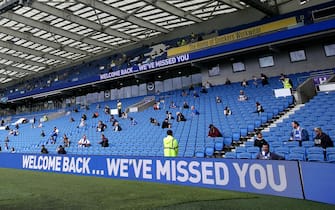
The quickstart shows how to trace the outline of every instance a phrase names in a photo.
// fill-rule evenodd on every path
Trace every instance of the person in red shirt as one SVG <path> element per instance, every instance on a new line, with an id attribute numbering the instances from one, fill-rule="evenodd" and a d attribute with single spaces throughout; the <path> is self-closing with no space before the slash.
<path id="1" fill-rule="evenodd" d="M 209 125 L 209 129 L 208 136 L 211 137 L 222 137 L 222 135 L 220 131 L 212 124 Z"/>

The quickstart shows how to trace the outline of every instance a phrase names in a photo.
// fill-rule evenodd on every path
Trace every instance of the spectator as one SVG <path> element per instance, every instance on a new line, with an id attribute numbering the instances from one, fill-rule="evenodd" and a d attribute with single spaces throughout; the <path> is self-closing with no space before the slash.
<path id="1" fill-rule="evenodd" d="M 60 154 L 66 154 L 65 148 L 61 145 L 59 145 L 59 147 L 57 149 L 57 153 Z"/>
<path id="2" fill-rule="evenodd" d="M 230 78 L 226 78 L 225 85 L 230 85 L 231 83 L 232 82 L 228 79 Z"/>
<path id="3" fill-rule="evenodd" d="M 256 102 L 256 111 L 253 113 L 258 113 L 259 116 L 263 111 L 264 113 L 264 110 L 262 106 L 259 102 Z"/>
<path id="4" fill-rule="evenodd" d="M 81 128 L 86 126 L 86 121 L 82 118 L 81 117 L 80 124 L 79 123 L 78 128 Z"/>
<path id="5" fill-rule="evenodd" d="M 57 127 L 54 127 L 54 128 L 50 136 L 51 144 L 55 144 L 59 133 L 59 131 Z"/>
<path id="6" fill-rule="evenodd" d="M 177 157 L 178 155 L 179 148 L 178 147 L 178 141 L 173 137 L 173 133 L 172 130 L 168 130 L 167 132 L 167 136 L 163 139 L 164 151 L 164 157 Z"/>
<path id="7" fill-rule="evenodd" d="M 105 131 L 105 130 L 107 127 L 106 123 L 105 125 L 100 119 L 98 122 L 97 129 L 95 129 L 99 132 L 101 132 Z"/>
<path id="8" fill-rule="evenodd" d="M 169 108 L 177 108 L 176 104 L 172 101 L 171 102 Z"/>
<path id="9" fill-rule="evenodd" d="M 326 149 L 328 147 L 334 147 L 334 146 L 333 142 L 329 136 L 330 135 L 325 134 L 320 127 L 316 127 L 315 129 L 314 127 L 314 131 L 316 135 L 314 138 L 314 140 L 315 146 L 322 147 L 324 149 Z"/>
<path id="10" fill-rule="evenodd" d="M 218 96 L 217 95 L 215 101 L 216 99 L 216 103 L 222 103 L 222 101 L 220 97 Z"/>
<path id="11" fill-rule="evenodd" d="M 189 90 L 189 92 L 194 91 L 194 89 L 193 85 L 190 85 Z"/>
<path id="12" fill-rule="evenodd" d="M 118 116 L 121 117 L 122 109 L 122 102 L 119 100 L 117 100 L 117 104 Z"/>
<path id="13" fill-rule="evenodd" d="M 98 143 L 101 144 L 102 147 L 109 147 L 108 139 L 106 138 L 104 134 L 102 134 L 101 137 L 101 141 Z"/>
<path id="14" fill-rule="evenodd" d="M 201 90 L 200 92 L 205 94 L 209 93 L 208 92 L 205 86 L 203 86 L 202 85 Z"/>
<path id="15" fill-rule="evenodd" d="M 16 153 L 16 152 L 14 147 L 12 147 L 10 152 L 12 153 Z"/>
<path id="16" fill-rule="evenodd" d="M 189 109 L 189 106 L 187 102 L 185 101 L 184 100 L 183 107 L 185 109 Z"/>
<path id="17" fill-rule="evenodd" d="M 159 110 L 160 109 L 159 106 L 158 102 L 155 102 L 153 106 L 154 111 L 155 110 Z"/>
<path id="18" fill-rule="evenodd" d="M 4 141 L 5 142 L 9 142 L 9 137 L 7 135 Z"/>
<path id="19" fill-rule="evenodd" d="M 206 89 L 208 89 L 214 86 L 208 81 L 206 81 L 205 86 Z"/>
<path id="20" fill-rule="evenodd" d="M 150 118 L 150 123 L 156 126 L 160 126 L 160 123 L 154 118 Z"/>
<path id="21" fill-rule="evenodd" d="M 70 120 L 70 122 L 74 122 L 75 121 L 73 117 L 71 117 Z"/>
<path id="22" fill-rule="evenodd" d="M 69 147 L 70 145 L 70 141 L 66 134 L 64 134 L 63 137 L 63 141 L 64 147 Z"/>
<path id="23" fill-rule="evenodd" d="M 111 115 L 110 121 L 113 127 L 114 125 L 115 127 L 115 123 L 118 122 L 114 117 L 114 115 Z"/>
<path id="24" fill-rule="evenodd" d="M 191 106 L 191 114 L 192 116 L 199 115 L 200 114 L 196 108 L 194 107 L 196 106 Z"/>
<path id="25" fill-rule="evenodd" d="M 162 129 L 169 128 L 171 128 L 171 123 L 169 123 L 168 118 L 165 118 L 163 122 L 162 123 Z"/>
<path id="26" fill-rule="evenodd" d="M 115 121 L 113 130 L 116 132 L 118 132 L 122 130 L 122 129 L 118 122 L 116 122 Z"/>
<path id="27" fill-rule="evenodd" d="M 253 85 L 256 87 L 258 87 L 258 80 L 256 76 L 253 76 Z"/>
<path id="28" fill-rule="evenodd" d="M 261 151 L 258 155 L 257 153 L 256 159 L 269 160 L 284 160 L 285 158 L 281 156 L 276 154 L 277 153 L 270 152 L 269 144 L 267 143 L 265 144 L 263 144 L 262 147 Z"/>
<path id="29" fill-rule="evenodd" d="M 127 119 L 128 118 L 128 114 L 126 112 L 122 112 L 122 114 L 121 118 L 123 119 Z"/>
<path id="30" fill-rule="evenodd" d="M 221 137 L 223 136 L 219 130 L 218 128 L 217 128 L 212 124 L 209 125 L 209 129 L 208 136 L 211 137 Z"/>
<path id="31" fill-rule="evenodd" d="M 269 84 L 268 79 L 268 78 L 265 74 L 261 73 L 260 77 L 261 75 L 261 80 L 262 86 L 268 85 Z"/>
<path id="32" fill-rule="evenodd" d="M 299 146 L 302 146 L 302 141 L 309 141 L 309 136 L 307 130 L 301 127 L 297 121 L 293 121 L 291 124 L 293 129 L 292 130 L 290 136 L 290 141 L 299 141 Z"/>
<path id="33" fill-rule="evenodd" d="M 99 113 L 98 112 L 94 112 L 92 116 L 92 118 L 98 118 L 99 117 Z"/>
<path id="34" fill-rule="evenodd" d="M 42 145 L 41 152 L 41 154 L 48 154 L 49 153 L 46 147 L 44 146 L 46 145 Z"/>
<path id="35" fill-rule="evenodd" d="M 45 137 L 46 135 L 44 131 L 45 130 L 42 130 L 40 135 L 42 136 L 40 137 Z"/>
<path id="36" fill-rule="evenodd" d="M 174 117 L 173 117 L 171 112 L 166 111 L 166 118 L 169 120 L 174 120 Z"/>
<path id="37" fill-rule="evenodd" d="M 283 88 L 286 88 L 291 90 L 292 92 L 293 84 L 292 80 L 283 74 L 282 73 L 280 79 L 283 85 Z"/>
<path id="38" fill-rule="evenodd" d="M 195 91 L 193 91 L 193 96 L 194 98 L 198 98 L 199 96 L 199 94 Z"/>
<path id="39" fill-rule="evenodd" d="M 35 115 L 31 121 L 32 125 L 31 124 L 32 128 L 35 128 L 36 127 L 35 123 L 36 125 L 36 120 Z"/>
<path id="40" fill-rule="evenodd" d="M 224 110 L 224 115 L 227 116 L 232 114 L 232 111 L 231 110 L 227 105 Z"/>
<path id="41" fill-rule="evenodd" d="M 81 118 L 84 122 L 85 120 L 86 122 L 87 118 L 86 114 L 83 114 Z"/>
<path id="42" fill-rule="evenodd" d="M 184 97 L 186 97 L 188 95 L 186 91 L 184 90 L 182 90 L 181 96 Z"/>
<path id="43" fill-rule="evenodd" d="M 137 123 L 137 122 L 134 118 L 130 117 L 131 124 L 129 124 L 133 126 L 138 124 Z"/>
<path id="44" fill-rule="evenodd" d="M 84 136 L 78 141 L 78 146 L 81 147 L 87 147 L 91 146 L 90 142 L 87 138 L 86 135 L 82 135 Z"/>
<path id="45" fill-rule="evenodd" d="M 238 96 L 238 101 L 244 101 L 248 100 L 248 98 L 242 89 L 241 91 L 240 89 L 239 98 Z"/>
<path id="46" fill-rule="evenodd" d="M 263 137 L 261 132 L 257 132 L 256 134 L 256 138 L 254 140 L 254 145 L 255 147 L 259 147 L 261 151 L 263 145 L 265 144 L 269 144 L 267 142 Z"/>
<path id="47" fill-rule="evenodd" d="M 182 113 L 180 112 L 175 113 L 178 115 L 176 115 L 177 119 L 177 122 L 186 121 L 186 119 Z"/>
<path id="48" fill-rule="evenodd" d="M 248 82 L 245 78 L 241 83 L 241 86 L 245 88 L 248 86 Z"/>

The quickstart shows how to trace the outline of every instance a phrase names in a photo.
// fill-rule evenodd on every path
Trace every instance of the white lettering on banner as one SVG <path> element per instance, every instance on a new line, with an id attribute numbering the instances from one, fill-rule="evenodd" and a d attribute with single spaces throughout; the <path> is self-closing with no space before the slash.
<path id="1" fill-rule="evenodd" d="M 129 173 L 133 174 L 128 170 L 132 169 L 136 178 L 151 179 L 152 179 L 152 173 L 151 175 L 152 167 L 152 160 L 148 159 L 144 159 L 144 160 L 140 159 L 139 158 L 138 163 L 136 159 L 124 159 L 126 158 L 121 159 L 117 158 L 118 159 L 112 158 L 113 159 L 108 158 L 106 159 L 107 163 L 107 172 L 108 176 L 121 177 L 125 177 L 125 178 L 129 177 Z M 140 177 L 140 174 L 142 174 L 142 177 Z M 129 167 L 132 165 L 134 167 Z"/>
<path id="2" fill-rule="evenodd" d="M 89 163 L 89 162 L 91 159 L 90 157 L 86 158 L 87 157 L 76 157 L 78 158 L 73 157 L 69 158 L 70 157 L 63 157 L 62 172 L 75 173 L 90 174 Z"/>
<path id="3" fill-rule="evenodd" d="M 169 181 L 170 181 L 170 161 L 165 161 L 164 163 L 164 167 L 159 159 L 158 161 L 157 159 L 156 164 L 156 176 L 157 180 L 161 180 L 161 175 L 164 176 L 166 176 L 166 180 Z"/>
<path id="4" fill-rule="evenodd" d="M 55 156 L 39 156 L 38 159 L 36 155 L 23 155 L 22 158 L 22 168 L 32 169 L 43 170 L 57 171 L 61 171 L 61 157 Z"/>
<path id="5" fill-rule="evenodd" d="M 207 177 L 209 176 L 213 176 L 213 162 L 204 162 L 203 161 L 201 169 L 202 168 L 203 183 L 206 184 L 214 184 L 214 180 Z M 210 169 L 207 169 L 208 168 Z"/>
<path id="6" fill-rule="evenodd" d="M 216 168 L 215 173 L 215 179 L 216 183 L 214 184 L 219 185 L 223 186 L 228 184 L 229 182 L 229 172 L 228 168 L 226 164 L 221 162 L 215 162 L 214 165 L 215 170 Z M 222 169 L 224 177 L 222 180 L 220 174 L 221 169 Z"/>
<path id="7" fill-rule="evenodd" d="M 183 175 L 178 175 L 177 178 L 178 181 L 182 182 L 186 182 L 188 179 L 188 178 L 189 175 L 187 170 L 188 169 L 182 168 L 187 166 L 187 162 L 185 161 L 179 161 L 179 163 L 177 165 L 177 171 L 181 174 Z"/>
<path id="8" fill-rule="evenodd" d="M 266 164 L 266 168 L 260 164 L 252 164 L 249 168 L 249 164 L 245 163 L 241 166 L 243 167 L 241 169 L 239 163 L 233 163 L 233 165 L 237 174 L 239 178 L 241 188 L 246 188 L 246 175 L 249 169 L 249 176 L 251 185 L 255 188 L 260 190 L 264 189 L 267 185 L 269 182 L 269 186 L 275 191 L 281 192 L 287 189 L 287 180 L 285 166 L 283 165 L 278 165 L 279 179 L 279 184 L 276 184 L 275 181 L 273 169 L 271 164 Z"/>

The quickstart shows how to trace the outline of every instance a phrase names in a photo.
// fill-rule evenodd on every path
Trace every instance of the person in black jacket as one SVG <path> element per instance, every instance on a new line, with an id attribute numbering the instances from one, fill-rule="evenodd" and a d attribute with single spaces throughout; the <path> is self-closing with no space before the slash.
<path id="1" fill-rule="evenodd" d="M 101 144 L 102 147 L 108 147 L 109 145 L 108 140 L 103 133 L 101 136 L 101 141 L 98 143 Z"/>
<path id="2" fill-rule="evenodd" d="M 314 142 L 315 146 L 317 146 L 321 147 L 325 149 L 328 147 L 334 147 L 333 141 L 331 139 L 328 134 L 323 133 L 322 129 L 320 127 L 316 127 L 315 129 L 314 127 L 314 131 L 316 135 L 314 138 Z"/>
<path id="3" fill-rule="evenodd" d="M 259 147 L 261 151 L 263 145 L 266 144 L 267 144 L 267 142 L 263 137 L 261 132 L 257 132 L 259 133 L 256 133 L 256 137 L 254 141 L 254 145 L 255 147 Z"/>
<path id="4" fill-rule="evenodd" d="M 257 153 L 256 159 L 267 160 L 284 160 L 285 158 L 273 152 L 270 152 L 269 145 L 268 143 L 262 145 L 262 150 L 258 155 Z"/>

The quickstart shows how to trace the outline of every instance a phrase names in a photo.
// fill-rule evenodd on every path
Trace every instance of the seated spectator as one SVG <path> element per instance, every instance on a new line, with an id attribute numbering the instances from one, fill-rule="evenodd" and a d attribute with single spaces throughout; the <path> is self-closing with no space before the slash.
<path id="1" fill-rule="evenodd" d="M 186 121 L 186 119 L 182 113 L 180 112 L 175 113 L 178 115 L 176 115 L 177 119 L 177 122 Z"/>
<path id="2" fill-rule="evenodd" d="M 9 142 L 9 137 L 7 135 L 4 141 L 5 142 Z"/>
<path id="3" fill-rule="evenodd" d="M 150 118 L 150 123 L 156 126 L 160 126 L 160 123 L 154 118 Z"/>
<path id="4" fill-rule="evenodd" d="M 318 128 L 314 128 L 314 131 L 316 135 L 314 138 L 314 142 L 315 146 L 322 147 L 324 149 L 326 149 L 328 147 L 334 147 L 334 146 L 333 142 L 329 136 L 330 135 L 325 134 L 320 127 L 316 127 Z"/>
<path id="5" fill-rule="evenodd" d="M 170 104 L 169 108 L 177 108 L 176 104 L 172 101 Z"/>
<path id="6" fill-rule="evenodd" d="M 81 118 L 82 119 L 85 121 L 87 120 L 87 118 L 86 114 L 83 114 Z"/>
<path id="7" fill-rule="evenodd" d="M 98 112 L 94 112 L 92 116 L 92 118 L 98 118 L 99 117 L 99 113 Z"/>
<path id="8" fill-rule="evenodd" d="M 97 130 L 96 128 L 97 132 L 104 132 L 107 127 L 106 123 L 105 125 L 101 120 L 98 121 Z"/>
<path id="9" fill-rule="evenodd" d="M 196 108 L 194 107 L 196 106 L 191 106 L 191 114 L 192 116 L 199 115 L 200 114 Z"/>
<path id="10" fill-rule="evenodd" d="M 57 127 L 54 127 L 54 128 L 50 136 L 51 144 L 55 144 L 59 133 L 59 131 Z"/>
<path id="11" fill-rule="evenodd" d="M 206 89 L 208 89 L 214 86 L 208 81 L 206 81 L 205 85 L 204 85 Z"/>
<path id="12" fill-rule="evenodd" d="M 102 147 L 109 147 L 108 139 L 106 138 L 104 134 L 102 134 L 101 137 L 101 141 L 98 143 L 101 144 Z"/>
<path id="13" fill-rule="evenodd" d="M 17 129 L 19 129 L 19 124 L 16 124 L 15 127 Z"/>
<path id="14" fill-rule="evenodd" d="M 231 110 L 227 105 L 224 110 L 224 115 L 227 116 L 232 114 L 232 111 Z"/>
<path id="15" fill-rule="evenodd" d="M 248 100 L 248 98 L 245 94 L 243 90 L 240 90 L 239 97 L 238 96 L 238 101 L 244 101 Z"/>
<path id="16" fill-rule="evenodd" d="M 70 141 L 66 134 L 64 134 L 63 137 L 63 141 L 64 147 L 69 147 L 70 145 Z"/>
<path id="17" fill-rule="evenodd" d="M 13 153 L 15 153 L 16 152 L 14 147 L 12 147 L 10 152 Z"/>
<path id="18" fill-rule="evenodd" d="M 9 149 L 8 143 L 5 143 L 4 148 L 4 149 L 8 151 Z"/>
<path id="19" fill-rule="evenodd" d="M 206 86 L 202 86 L 201 90 L 199 91 L 202 93 L 207 94 L 208 92 L 206 88 L 204 87 Z"/>
<path id="20" fill-rule="evenodd" d="M 254 113 L 258 113 L 259 116 L 263 111 L 264 113 L 264 110 L 262 106 L 259 102 L 256 102 L 256 109 Z"/>
<path id="21" fill-rule="evenodd" d="M 241 86 L 245 88 L 248 86 L 248 82 L 245 78 L 241 83 Z"/>
<path id="22" fill-rule="evenodd" d="M 198 98 L 199 96 L 199 94 L 195 91 L 193 91 L 193 96 L 194 98 Z"/>
<path id="23" fill-rule="evenodd" d="M 86 121 L 82 118 L 81 117 L 80 124 L 79 123 L 78 128 L 81 128 L 86 126 Z"/>
<path id="24" fill-rule="evenodd" d="M 117 121 L 118 122 L 114 117 L 114 115 L 111 115 L 110 121 L 112 125 L 113 127 Z"/>
<path id="25" fill-rule="evenodd" d="M 45 145 L 40 146 L 42 147 L 41 150 L 41 154 L 48 154 L 49 153 L 46 147 L 45 146 Z"/>
<path id="26" fill-rule="evenodd" d="M 284 160 L 285 158 L 273 152 L 270 152 L 269 144 L 267 143 L 265 144 L 263 144 L 262 147 L 261 151 L 258 155 L 257 153 L 256 159 L 269 160 Z"/>
<path id="27" fill-rule="evenodd" d="M 256 134 L 256 138 L 254 140 L 254 145 L 255 147 L 259 147 L 261 151 L 263 145 L 266 144 L 267 144 L 267 142 L 263 137 L 261 132 L 257 132 Z"/>
<path id="28" fill-rule="evenodd" d="M 127 119 L 128 117 L 128 116 L 127 112 L 122 112 L 121 115 L 122 120 L 123 119 Z"/>
<path id="29" fill-rule="evenodd" d="M 217 128 L 212 124 L 209 125 L 209 129 L 208 136 L 211 137 L 222 137 L 222 135 L 218 128 Z"/>
<path id="30" fill-rule="evenodd" d="M 46 136 L 44 130 L 42 130 L 40 135 L 42 136 L 40 137 L 45 137 Z"/>
<path id="31" fill-rule="evenodd" d="M 171 128 L 171 122 L 170 124 L 167 118 L 162 122 L 162 129 L 167 128 Z"/>
<path id="32" fill-rule="evenodd" d="M 171 112 L 166 111 L 166 118 L 169 120 L 173 120 L 176 118 L 173 117 Z"/>
<path id="33" fill-rule="evenodd" d="M 222 103 L 222 101 L 220 97 L 218 96 L 217 95 L 215 101 L 216 99 L 216 103 Z"/>
<path id="34" fill-rule="evenodd" d="M 258 80 L 256 76 L 253 76 L 253 85 L 256 87 L 258 87 Z"/>
<path id="35" fill-rule="evenodd" d="M 185 109 L 189 109 L 189 106 L 187 102 L 185 101 L 184 100 L 183 107 Z"/>
<path id="36" fill-rule="evenodd" d="M 186 97 L 188 95 L 186 91 L 184 90 L 182 90 L 181 96 L 184 97 Z"/>
<path id="37" fill-rule="evenodd" d="M 159 110 L 160 109 L 159 106 L 158 102 L 155 102 L 153 106 L 154 111 L 155 110 Z"/>
<path id="38" fill-rule="evenodd" d="M 225 85 L 230 85 L 231 83 L 232 82 L 228 79 L 230 78 L 226 78 Z"/>
<path id="39" fill-rule="evenodd" d="M 265 74 L 261 73 L 261 80 L 262 86 L 268 85 L 269 84 L 268 79 L 268 78 Z"/>
<path id="40" fill-rule="evenodd" d="M 60 154 L 66 154 L 65 148 L 61 145 L 59 145 L 59 147 L 57 149 L 57 153 Z"/>
<path id="41" fill-rule="evenodd" d="M 74 122 L 75 121 L 73 117 L 71 117 L 70 120 L 70 122 Z"/>
<path id="42" fill-rule="evenodd" d="M 137 125 L 137 121 L 132 117 L 130 117 L 130 125 L 135 126 L 133 125 Z"/>
<path id="43" fill-rule="evenodd" d="M 106 105 L 104 108 L 104 112 L 105 114 L 109 114 L 110 112 L 110 107 Z"/>
<path id="44" fill-rule="evenodd" d="M 194 91 L 194 88 L 192 84 L 189 88 L 189 92 Z"/>
<path id="45" fill-rule="evenodd" d="M 297 141 L 299 142 L 299 146 L 302 146 L 302 141 L 309 141 L 309 135 L 306 129 L 302 128 L 298 122 L 297 121 L 293 121 L 291 124 L 293 129 L 292 130 L 290 136 L 290 141 Z"/>
<path id="46" fill-rule="evenodd" d="M 118 122 L 116 122 L 115 121 L 113 130 L 116 132 L 123 130 L 122 129 Z"/>
<path id="47" fill-rule="evenodd" d="M 81 147 L 87 147 L 91 146 L 90 142 L 87 138 L 86 135 L 82 135 L 84 136 L 78 141 L 78 146 Z"/>

